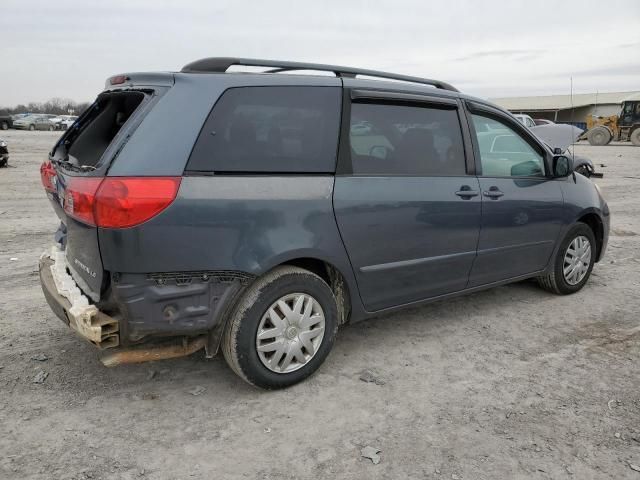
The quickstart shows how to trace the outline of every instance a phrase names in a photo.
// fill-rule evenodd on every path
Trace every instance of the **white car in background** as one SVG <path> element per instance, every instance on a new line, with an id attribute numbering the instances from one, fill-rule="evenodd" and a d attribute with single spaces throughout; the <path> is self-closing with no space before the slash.
<path id="1" fill-rule="evenodd" d="M 59 116 L 51 114 L 47 114 L 43 115 L 54 125 L 55 130 L 59 130 L 60 128 L 60 123 L 61 123 L 63 119 Z"/>
<path id="2" fill-rule="evenodd" d="M 529 115 L 523 114 L 514 114 L 514 117 L 521 123 L 528 128 L 535 127 L 536 125 L 535 121 Z"/>
<path id="3" fill-rule="evenodd" d="M 62 130 L 66 130 L 77 120 L 78 116 L 65 115 L 61 115 L 60 129 Z"/>

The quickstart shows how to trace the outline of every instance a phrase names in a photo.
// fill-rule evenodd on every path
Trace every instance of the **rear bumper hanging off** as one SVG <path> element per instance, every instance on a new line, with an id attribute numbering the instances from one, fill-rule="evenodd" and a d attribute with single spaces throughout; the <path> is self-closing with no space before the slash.
<path id="1" fill-rule="evenodd" d="M 119 320 L 100 311 L 96 306 L 89 303 L 89 299 L 85 296 L 67 270 L 66 258 L 63 250 L 57 245 L 41 254 L 39 268 L 41 284 L 46 300 L 56 315 L 72 329 L 101 349 L 117 347 L 120 343 L 119 334 Z"/>

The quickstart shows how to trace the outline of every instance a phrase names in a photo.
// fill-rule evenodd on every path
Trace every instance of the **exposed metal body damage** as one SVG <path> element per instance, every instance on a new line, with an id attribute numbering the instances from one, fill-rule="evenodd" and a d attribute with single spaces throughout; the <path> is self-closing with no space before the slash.
<path id="1" fill-rule="evenodd" d="M 62 298 L 51 298 L 47 295 L 47 300 L 57 302 L 63 309 L 63 313 L 69 325 L 74 330 L 80 335 L 102 349 L 117 347 L 119 343 L 119 321 L 99 311 L 97 307 L 89 302 L 67 270 L 68 267 L 64 251 L 59 245 L 55 245 L 42 254 L 40 261 L 40 275 L 49 288 L 48 294 L 53 297 L 57 296 Z"/>

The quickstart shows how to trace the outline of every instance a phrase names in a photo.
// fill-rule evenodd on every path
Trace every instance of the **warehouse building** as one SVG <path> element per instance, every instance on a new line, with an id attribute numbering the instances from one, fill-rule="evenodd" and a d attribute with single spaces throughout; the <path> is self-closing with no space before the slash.
<path id="1" fill-rule="evenodd" d="M 572 123 L 585 129 L 587 117 L 591 115 L 602 116 L 619 115 L 622 103 L 626 99 L 632 99 L 640 96 L 640 91 L 631 91 L 627 92 L 593 93 L 584 94 L 562 95 L 496 98 L 490 100 L 511 112 L 527 114 L 534 118 L 542 118 L 561 123 Z"/>

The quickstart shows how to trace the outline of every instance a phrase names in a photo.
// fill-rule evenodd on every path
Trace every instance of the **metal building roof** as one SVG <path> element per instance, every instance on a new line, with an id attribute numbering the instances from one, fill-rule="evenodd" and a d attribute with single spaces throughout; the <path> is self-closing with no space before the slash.
<path id="1" fill-rule="evenodd" d="M 598 104 L 620 104 L 625 100 L 640 100 L 640 91 L 628 91 L 626 92 L 590 93 L 586 94 L 574 94 L 572 100 L 571 95 L 561 95 L 518 97 L 494 98 L 489 100 L 510 111 L 552 111 L 569 109 Z"/>

